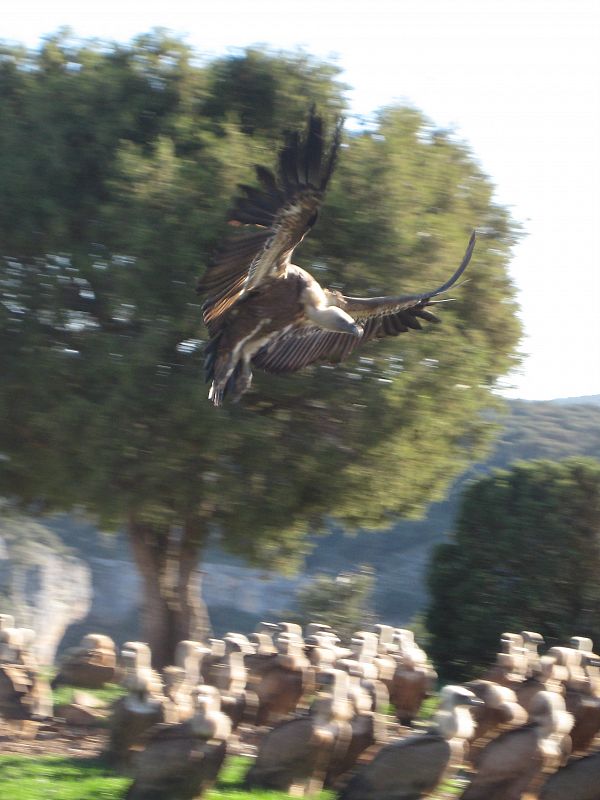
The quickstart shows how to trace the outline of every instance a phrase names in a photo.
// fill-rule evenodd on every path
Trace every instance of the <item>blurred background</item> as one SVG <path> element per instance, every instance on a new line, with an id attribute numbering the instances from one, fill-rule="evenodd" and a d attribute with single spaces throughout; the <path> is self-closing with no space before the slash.
<path id="1" fill-rule="evenodd" d="M 600 598 L 592 580 L 598 565 L 600 402 L 598 249 L 600 100 L 596 92 L 598 18 L 593 3 L 467 3 L 369 3 L 290 4 L 284 12 L 271 2 L 205 4 L 194 14 L 177 1 L 166 6 L 115 3 L 12 7 L 4 20 L 0 62 L 0 609 L 36 631 L 36 655 L 46 665 L 89 630 L 150 642 L 156 667 L 170 663 L 177 642 L 236 630 L 249 633 L 261 619 L 324 619 L 348 633 L 377 621 L 415 629 L 443 676 L 469 678 L 492 661 L 502 630 L 538 629 L 551 644 L 573 634 L 600 635 Z M 201 375 L 205 332 L 194 284 L 226 231 L 226 215 L 239 183 L 252 183 L 254 163 L 273 166 L 284 129 L 301 128 L 313 103 L 329 122 L 346 115 L 343 150 L 318 224 L 295 261 L 325 284 L 351 294 L 423 291 L 441 283 L 459 263 L 472 229 L 481 232 L 467 278 L 441 313 L 442 326 L 369 347 L 342 366 L 320 365 L 290 377 L 255 376 L 255 387 L 239 406 L 213 410 Z"/>

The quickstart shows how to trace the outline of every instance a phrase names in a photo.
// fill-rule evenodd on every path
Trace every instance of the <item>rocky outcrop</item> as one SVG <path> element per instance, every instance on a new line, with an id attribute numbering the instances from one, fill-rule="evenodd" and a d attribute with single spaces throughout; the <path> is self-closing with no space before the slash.
<path id="1" fill-rule="evenodd" d="M 59 538 L 47 528 L 28 517 L 12 514 L 4 514 L 0 519 L 0 611 L 14 615 L 16 626 L 32 628 L 36 633 L 34 652 L 39 664 L 50 664 L 54 661 L 57 648 L 68 626 L 85 618 L 90 608 L 92 595 L 91 573 L 89 567 L 62 544 Z"/>

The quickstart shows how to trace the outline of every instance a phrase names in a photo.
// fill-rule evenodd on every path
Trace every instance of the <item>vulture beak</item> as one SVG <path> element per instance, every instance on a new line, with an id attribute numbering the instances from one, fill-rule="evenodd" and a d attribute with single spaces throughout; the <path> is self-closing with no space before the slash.
<path id="1" fill-rule="evenodd" d="M 464 705 L 469 706 L 473 708 L 478 708 L 483 706 L 484 702 L 480 698 L 476 697 L 469 698 L 465 698 Z"/>
<path id="2" fill-rule="evenodd" d="M 349 325 L 349 329 L 347 332 L 352 335 L 358 337 L 362 335 L 363 331 L 363 330 L 362 326 L 361 326 L 356 323 L 353 323 Z"/>

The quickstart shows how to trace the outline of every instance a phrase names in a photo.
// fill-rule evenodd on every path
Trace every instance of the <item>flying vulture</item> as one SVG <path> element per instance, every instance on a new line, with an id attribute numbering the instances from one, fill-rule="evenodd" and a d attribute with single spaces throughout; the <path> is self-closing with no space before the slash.
<path id="1" fill-rule="evenodd" d="M 209 397 L 216 406 L 221 405 L 227 393 L 237 400 L 250 388 L 253 366 L 272 373 L 294 372 L 318 360 L 338 362 L 347 357 L 360 343 L 421 328 L 420 321 L 439 322 L 428 307 L 440 302 L 433 299 L 453 286 L 469 264 L 475 241 L 473 233 L 460 266 L 444 284 L 430 291 L 419 294 L 365 298 L 351 297 L 321 287 L 310 273 L 292 263 L 293 252 L 314 224 L 334 168 L 341 137 L 341 119 L 337 124 L 329 143 L 321 116 L 311 110 L 305 135 L 289 133 L 279 154 L 277 175 L 262 166 L 255 167 L 260 188 L 243 185 L 229 217 L 230 224 L 252 226 L 227 241 L 214 258 L 198 285 L 198 292 L 206 295 L 202 314 L 210 336 L 205 352 L 206 380 L 211 382 Z"/>

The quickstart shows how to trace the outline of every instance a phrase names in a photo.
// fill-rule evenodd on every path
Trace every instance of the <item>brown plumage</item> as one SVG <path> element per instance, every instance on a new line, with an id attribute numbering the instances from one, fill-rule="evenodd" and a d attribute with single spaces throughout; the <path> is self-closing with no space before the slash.
<path id="1" fill-rule="evenodd" d="M 291 263 L 293 252 L 314 224 L 334 167 L 341 138 L 341 121 L 337 124 L 329 146 L 321 117 L 311 111 L 305 136 L 295 133 L 288 136 L 279 156 L 277 177 L 264 167 L 256 167 L 260 188 L 241 186 L 243 193 L 230 213 L 230 222 L 235 225 L 253 225 L 259 229 L 242 233 L 226 242 L 206 271 L 198 286 L 198 292 L 208 295 L 202 309 L 210 337 L 206 352 L 206 375 L 211 384 L 209 398 L 218 406 L 229 391 L 237 401 L 250 386 L 253 366 L 274 373 L 294 372 L 318 360 L 337 362 L 347 357 L 360 343 L 421 328 L 421 321 L 439 322 L 427 308 L 438 302 L 434 298 L 448 290 L 466 269 L 474 247 L 473 234 L 461 264 L 449 280 L 432 291 L 413 295 L 358 298 L 323 289 L 310 273 Z"/>
<path id="2" fill-rule="evenodd" d="M 231 730 L 229 719 L 220 712 L 218 691 L 211 687 L 200 687 L 195 693 L 194 700 L 196 707 L 193 717 L 187 721 L 176 725 L 160 725 L 150 730 L 143 739 L 145 747 L 136 760 L 135 779 L 126 796 L 127 800 L 195 800 L 203 796 L 216 779 L 226 754 L 227 740 Z"/>
<path id="3" fill-rule="evenodd" d="M 302 651 L 302 645 L 293 638 L 287 640 L 282 634 L 277 643 L 279 652 L 266 664 L 260 680 L 253 688 L 257 698 L 256 725 L 263 725 L 272 723 L 294 713 L 303 698 L 313 692 L 315 687 L 315 673 Z"/>
<path id="4" fill-rule="evenodd" d="M 465 684 L 482 702 L 481 706 L 473 712 L 476 728 L 469 752 L 469 758 L 471 762 L 476 763 L 481 750 L 494 738 L 504 730 L 522 725 L 527 721 L 527 713 L 517 702 L 515 693 L 507 687 L 484 680 L 475 680 Z"/>
<path id="5" fill-rule="evenodd" d="M 570 734 L 572 742 L 572 752 L 580 755 L 584 754 L 594 741 L 600 730 L 600 698 L 594 695 L 567 690 L 565 698 L 567 710 L 572 713 L 575 721 Z"/>
<path id="6" fill-rule="evenodd" d="M 52 712 L 51 692 L 47 680 L 41 677 L 35 661 L 28 648 L 31 631 L 22 628 L 4 627 L 0 632 L 0 716 L 12 725 L 16 724 L 21 733 L 32 729 L 32 718 L 51 716 Z"/>
<path id="7" fill-rule="evenodd" d="M 482 752 L 478 760 L 478 771 L 462 796 L 462 800 L 520 800 L 522 793 L 535 791 L 543 779 L 544 774 L 555 771 L 566 759 L 570 750 L 570 740 L 567 734 L 572 725 L 572 716 L 566 712 L 562 698 L 554 692 L 543 691 L 537 694 L 532 703 L 529 723 L 522 727 L 502 734 L 491 742 Z"/>
<path id="8" fill-rule="evenodd" d="M 385 722 L 378 709 L 384 707 L 378 689 L 385 691 L 385 687 L 377 681 L 371 681 L 360 678 L 360 674 L 357 670 L 357 674 L 348 675 L 340 687 L 342 697 L 347 697 L 349 702 L 350 726 L 350 740 L 347 747 L 334 753 L 328 768 L 325 783 L 327 787 L 345 785 L 349 772 L 355 767 L 358 761 L 373 755 L 387 741 L 387 732 Z M 335 686 L 335 677 L 342 677 L 339 670 L 332 670 Z M 358 663 L 359 668 L 364 666 Z"/>
<path id="9" fill-rule="evenodd" d="M 65 684 L 91 689 L 102 688 L 106 683 L 115 681 L 117 674 L 116 651 L 114 643 L 110 637 L 102 634 L 89 634 L 84 636 L 79 645 L 67 651 L 61 660 L 61 664 L 58 672 L 52 683 L 53 688 Z"/>
<path id="10" fill-rule="evenodd" d="M 463 761 L 466 743 L 473 736 L 474 724 L 466 706 L 480 703 L 469 690 L 456 686 L 447 686 L 442 692 L 442 703 L 436 717 L 437 728 L 431 732 L 403 738 L 383 747 L 371 762 L 357 771 L 340 795 L 340 800 L 415 800 L 429 796 L 452 769 L 456 770 Z"/>
<path id="11" fill-rule="evenodd" d="M 564 664 L 568 664 L 568 678 L 566 682 L 565 701 L 567 709 L 574 717 L 574 724 L 570 733 L 572 744 L 572 751 L 574 755 L 583 755 L 592 744 L 600 730 L 600 684 L 598 670 L 600 659 L 591 649 L 592 645 L 591 640 L 580 637 L 573 637 L 571 642 L 578 645 L 578 649 L 570 648 L 560 648 L 565 654 L 561 660 Z M 549 652 L 555 652 L 559 648 L 555 648 Z"/>
<path id="12" fill-rule="evenodd" d="M 600 753 L 596 753 L 575 761 L 560 769 L 548 779 L 540 791 L 539 800 L 597 800 L 600 796 Z"/>
<path id="13" fill-rule="evenodd" d="M 417 648 L 411 649 L 398 653 L 396 670 L 388 686 L 390 702 L 394 707 L 398 721 L 402 724 L 409 725 L 417 715 L 423 701 L 431 692 L 436 676 L 423 651 Z"/>
<path id="14" fill-rule="evenodd" d="M 125 768 L 130 764 L 134 750 L 139 749 L 141 740 L 144 734 L 155 725 L 165 721 L 165 700 L 163 696 L 158 697 L 152 693 L 154 679 L 149 670 L 141 669 L 127 676 L 124 684 L 129 690 L 129 694 L 117 700 L 113 706 L 110 723 L 109 739 L 105 753 L 106 760 L 116 767 Z"/>
<path id="15" fill-rule="evenodd" d="M 343 754 L 349 743 L 351 734 L 350 727 L 343 714 L 339 717 L 334 699 L 331 695 L 323 693 L 317 696 L 312 706 L 310 715 L 282 722 L 266 734 L 262 741 L 255 761 L 246 776 L 246 786 L 251 789 L 255 787 L 283 791 L 299 796 L 317 793 L 322 787 L 328 766 L 335 753 Z"/>
<path id="16" fill-rule="evenodd" d="M 22 665 L 5 663 L 0 665 L 0 718 L 10 722 L 22 723 L 31 719 L 36 712 L 37 698 L 37 675 Z"/>

